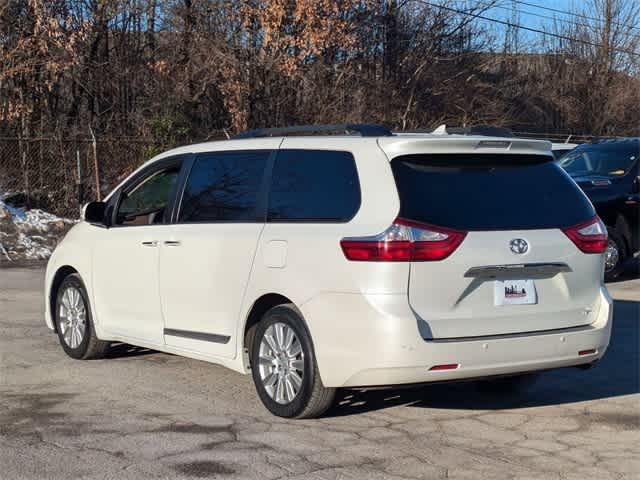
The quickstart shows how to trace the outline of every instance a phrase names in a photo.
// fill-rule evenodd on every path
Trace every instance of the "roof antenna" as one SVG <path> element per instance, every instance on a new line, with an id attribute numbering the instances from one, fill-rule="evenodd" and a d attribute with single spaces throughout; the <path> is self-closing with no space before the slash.
<path id="1" fill-rule="evenodd" d="M 445 135 L 447 134 L 446 125 L 447 124 L 442 124 L 432 131 L 432 134 L 436 134 Z"/>

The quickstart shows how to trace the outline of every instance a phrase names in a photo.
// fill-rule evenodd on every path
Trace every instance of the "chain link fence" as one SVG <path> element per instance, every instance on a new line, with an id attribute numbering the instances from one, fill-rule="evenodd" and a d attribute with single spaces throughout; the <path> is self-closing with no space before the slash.
<path id="1" fill-rule="evenodd" d="M 513 131 L 514 135 L 518 137 L 524 138 L 546 140 L 556 143 L 570 143 L 579 144 L 591 142 L 600 138 L 592 135 L 581 134 L 577 135 L 575 134 L 555 133 L 533 132 Z M 601 137 L 602 139 L 609 138 L 623 138 L 619 137 L 607 136 L 609 137 Z"/>
<path id="2" fill-rule="evenodd" d="M 123 178 L 159 150 L 159 146 L 152 141 L 120 138 L 84 139 L 30 138 L 0 137 L 0 193 L 7 203 L 27 209 L 38 208 L 63 218 L 78 219 L 80 207 L 83 203 L 103 197 Z"/>
<path id="3" fill-rule="evenodd" d="M 79 217 L 81 205 L 89 201 L 102 198 L 125 177 L 142 163 L 164 148 L 152 141 L 125 138 L 65 139 L 46 137 L 0 137 L 0 268 L 10 266 L 41 265 L 50 255 L 58 242 Z"/>

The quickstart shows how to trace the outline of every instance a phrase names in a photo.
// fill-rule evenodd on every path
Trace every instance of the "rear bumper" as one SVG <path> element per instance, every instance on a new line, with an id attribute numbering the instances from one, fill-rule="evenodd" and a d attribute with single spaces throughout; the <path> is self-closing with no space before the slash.
<path id="1" fill-rule="evenodd" d="M 455 380 L 519 373 L 588 364 L 601 358 L 607 349 L 611 333 L 612 301 L 604 286 L 601 290 L 598 313 L 593 324 L 581 328 L 477 339 L 454 340 L 430 342 L 421 338 L 416 317 L 408 304 L 406 295 L 323 294 L 304 304 L 301 309 L 309 326 L 323 383 L 329 387 L 351 387 L 380 386 Z M 434 365 L 459 364 L 456 370 L 429 371 Z M 595 349 L 595 353 L 582 355 L 578 352 Z"/>

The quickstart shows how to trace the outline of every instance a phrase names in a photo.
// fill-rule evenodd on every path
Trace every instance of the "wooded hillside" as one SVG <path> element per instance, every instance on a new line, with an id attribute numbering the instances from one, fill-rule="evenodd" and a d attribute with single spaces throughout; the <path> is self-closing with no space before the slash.
<path id="1" fill-rule="evenodd" d="M 489 7 L 514 2 L 493 0 L 456 2 L 376 0 L 6 0 L 0 3 L 0 132 L 14 136 L 60 135 L 68 137 L 98 135 L 154 138 L 166 146 L 210 137 L 224 128 L 232 133 L 251 127 L 276 126 L 305 123 L 380 122 L 394 128 L 429 128 L 441 123 L 458 124 L 487 123 L 538 132 L 639 135 L 640 120 L 640 10 L 640 3 L 627 0 L 586 0 L 572 23 L 549 19 L 547 31 L 552 35 L 524 35 L 512 26 L 496 25 L 480 20 Z"/>

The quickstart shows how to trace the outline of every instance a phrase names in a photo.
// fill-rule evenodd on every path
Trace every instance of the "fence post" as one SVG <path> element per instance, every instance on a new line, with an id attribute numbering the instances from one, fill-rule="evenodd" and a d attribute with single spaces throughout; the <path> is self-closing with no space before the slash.
<path id="1" fill-rule="evenodd" d="M 31 195 L 29 182 L 29 178 L 27 158 L 27 153 L 25 147 L 23 136 L 19 136 L 19 152 L 21 160 L 21 164 L 23 176 L 23 183 L 25 194 L 25 205 L 27 209 L 31 209 Z"/>
<path id="2" fill-rule="evenodd" d="M 99 165 L 97 153 L 97 147 L 96 138 L 92 129 L 89 125 L 89 130 L 91 134 L 92 140 L 92 149 L 94 165 L 94 174 L 96 193 L 96 200 L 101 202 L 100 174 L 99 169 Z"/>
<path id="3" fill-rule="evenodd" d="M 83 175 L 81 162 L 79 149 L 76 147 L 76 152 L 77 174 L 77 183 L 78 205 L 82 206 L 84 196 L 83 191 Z"/>
<path id="4" fill-rule="evenodd" d="M 43 172 L 44 154 L 43 150 L 44 146 L 43 133 L 42 135 L 43 129 L 43 122 L 44 116 L 41 116 L 40 134 L 40 138 L 38 142 L 39 150 L 39 164 L 38 168 L 39 176 L 39 185 L 38 189 L 41 196 L 44 191 L 44 176 Z"/>

